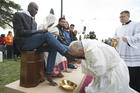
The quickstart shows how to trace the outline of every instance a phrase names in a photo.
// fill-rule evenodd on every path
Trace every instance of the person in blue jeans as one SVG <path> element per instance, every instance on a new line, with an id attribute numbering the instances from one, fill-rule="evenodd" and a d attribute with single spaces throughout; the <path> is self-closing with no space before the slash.
<path id="1" fill-rule="evenodd" d="M 14 37 L 14 43 L 19 50 L 22 51 L 30 51 L 34 50 L 42 52 L 46 52 L 47 50 L 48 54 L 47 64 L 46 73 L 46 78 L 50 83 L 50 84 L 54 86 L 58 84 L 57 83 L 53 81 L 51 75 L 49 74 L 53 73 L 53 69 L 55 64 L 56 55 L 57 51 L 62 55 L 68 58 L 74 58 L 69 52 L 69 48 L 66 46 L 62 44 L 49 32 L 46 29 L 42 30 L 37 30 L 37 25 L 35 21 L 35 15 L 37 14 L 38 10 L 38 5 L 36 3 L 32 2 L 28 4 L 28 11 L 18 12 L 15 13 L 13 17 L 13 21 Z M 43 45 L 47 43 L 47 46 Z"/>

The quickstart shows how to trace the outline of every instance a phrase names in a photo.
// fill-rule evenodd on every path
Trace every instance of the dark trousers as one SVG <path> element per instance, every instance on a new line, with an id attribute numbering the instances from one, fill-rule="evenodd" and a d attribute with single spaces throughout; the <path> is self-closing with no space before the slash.
<path id="1" fill-rule="evenodd" d="M 140 93 L 140 67 L 128 67 L 130 76 L 130 87 L 134 89 Z"/>
<path id="2" fill-rule="evenodd" d="M 48 52 L 47 65 L 46 71 L 47 75 L 49 73 L 53 73 L 53 69 L 55 64 L 55 62 L 57 51 L 62 55 L 63 55 L 67 52 L 70 51 L 68 46 L 66 46 L 62 44 L 57 40 L 56 39 L 50 32 L 46 32 L 48 33 L 37 34 L 33 35 L 30 37 L 24 39 L 24 44 L 22 48 L 24 51 L 28 51 L 30 50 L 37 49 L 37 51 L 44 52 Z M 46 43 L 49 45 L 47 47 L 43 47 L 43 44 Z"/>
<path id="3" fill-rule="evenodd" d="M 6 46 L 7 50 L 7 59 L 12 59 L 13 53 L 13 46 L 12 45 L 8 45 Z"/>

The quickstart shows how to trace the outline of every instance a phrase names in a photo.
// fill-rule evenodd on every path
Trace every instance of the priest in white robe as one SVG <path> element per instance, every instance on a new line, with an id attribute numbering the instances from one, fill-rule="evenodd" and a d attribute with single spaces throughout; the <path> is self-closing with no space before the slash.
<path id="1" fill-rule="evenodd" d="M 126 63 L 129 69 L 130 75 L 130 86 L 139 92 L 140 92 L 140 23 L 131 21 L 130 19 L 129 21 L 130 15 L 129 11 L 122 11 L 120 14 L 120 22 L 123 24 L 121 25 L 116 29 L 115 36 L 114 38 L 116 39 L 118 43 L 116 48 L 121 57 Z"/>
<path id="2" fill-rule="evenodd" d="M 92 81 L 85 89 L 85 93 L 139 93 L 129 87 L 129 76 L 128 69 L 126 65 L 117 52 L 114 48 L 110 46 L 100 42 L 96 40 L 86 39 L 85 39 L 81 41 L 75 41 L 70 44 L 70 50 L 72 55 L 75 56 L 85 57 L 84 61 L 83 59 L 82 62 L 82 72 L 86 74 L 87 75 L 91 75 L 93 76 L 93 80 Z"/>

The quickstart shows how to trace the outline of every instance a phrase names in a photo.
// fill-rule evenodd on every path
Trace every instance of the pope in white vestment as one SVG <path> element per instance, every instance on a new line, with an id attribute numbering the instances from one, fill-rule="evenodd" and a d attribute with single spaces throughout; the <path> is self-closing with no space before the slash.
<path id="1" fill-rule="evenodd" d="M 81 41 L 76 41 L 72 42 L 70 46 L 70 50 L 72 54 L 72 55 L 77 56 L 85 56 L 85 60 L 82 60 L 82 72 L 86 74 L 87 75 L 91 75 L 93 76 L 93 80 L 92 81 L 85 89 L 85 93 L 139 93 L 129 87 L 129 76 L 128 69 L 126 65 L 123 60 L 122 60 L 117 52 L 114 48 L 110 46 L 100 42 L 96 40 L 86 39 L 85 39 Z"/>

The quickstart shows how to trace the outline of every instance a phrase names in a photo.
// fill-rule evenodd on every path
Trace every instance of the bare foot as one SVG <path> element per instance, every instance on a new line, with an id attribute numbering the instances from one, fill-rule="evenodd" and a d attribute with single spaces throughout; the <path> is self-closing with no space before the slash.
<path id="1" fill-rule="evenodd" d="M 54 80 L 53 82 L 51 75 L 46 75 L 46 77 L 49 82 L 51 86 L 57 86 L 57 84 Z"/>

